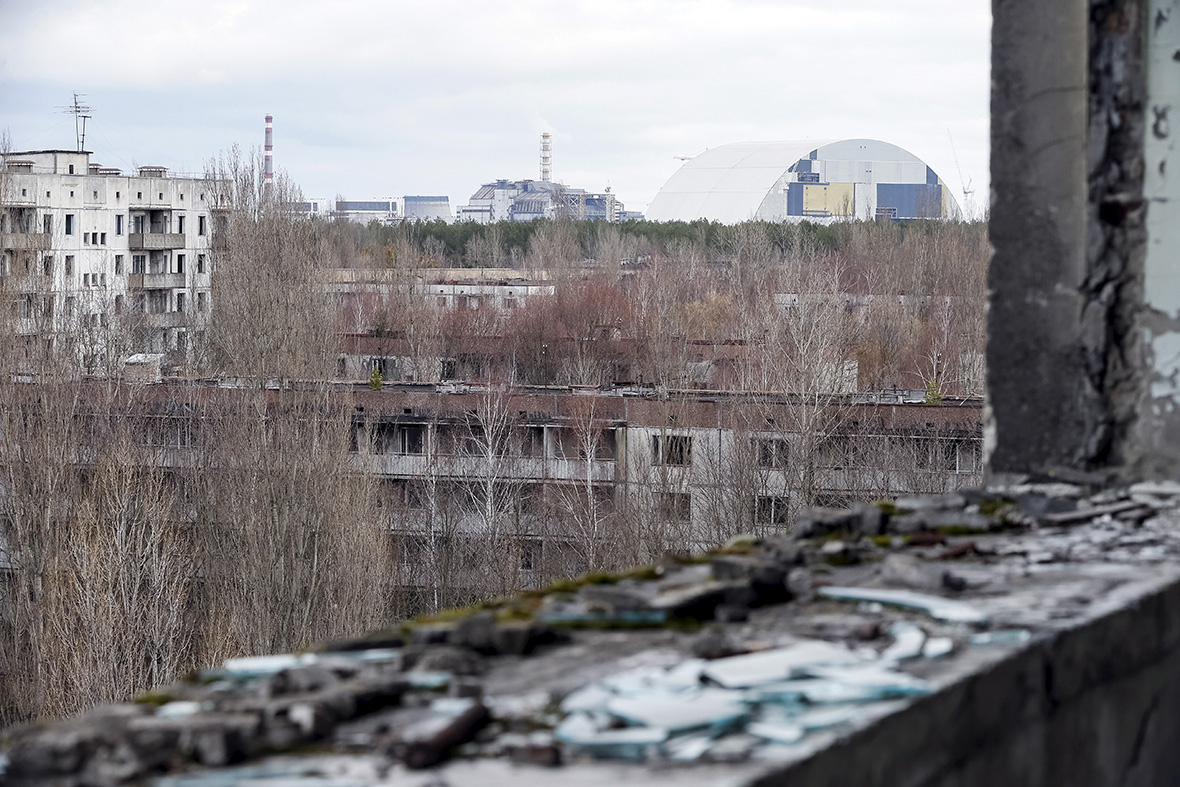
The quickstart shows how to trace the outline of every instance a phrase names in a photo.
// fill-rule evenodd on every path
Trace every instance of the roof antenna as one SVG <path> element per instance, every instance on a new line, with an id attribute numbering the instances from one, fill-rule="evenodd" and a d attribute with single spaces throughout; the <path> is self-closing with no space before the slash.
<path id="1" fill-rule="evenodd" d="M 91 107 L 80 103 L 80 99 L 84 98 L 85 94 L 81 94 L 75 91 L 73 94 L 73 104 L 61 107 L 60 108 L 64 114 L 71 114 L 75 116 L 77 153 L 84 152 L 84 145 L 86 129 L 86 120 L 91 119 Z"/>

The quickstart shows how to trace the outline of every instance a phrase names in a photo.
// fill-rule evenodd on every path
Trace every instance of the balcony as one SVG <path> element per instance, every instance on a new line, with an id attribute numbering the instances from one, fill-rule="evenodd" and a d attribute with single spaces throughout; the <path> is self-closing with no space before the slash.
<path id="1" fill-rule="evenodd" d="M 186 312 L 172 311 L 174 312 L 149 313 L 145 315 L 147 325 L 154 328 L 173 328 L 184 327 L 189 324 L 188 315 Z"/>
<path id="2" fill-rule="evenodd" d="M 6 233 L 0 236 L 0 249 L 7 249 L 16 251 L 45 250 L 50 249 L 50 235 L 43 233 Z"/>
<path id="3" fill-rule="evenodd" d="M 183 249 L 185 245 L 185 236 L 181 233 L 133 233 L 128 235 L 129 249 L 135 251 L 143 250 L 148 251 Z"/>
<path id="4" fill-rule="evenodd" d="M 185 273 L 160 273 L 156 274 L 146 273 L 133 273 L 128 276 L 128 288 L 134 290 L 180 289 L 186 287 Z"/>

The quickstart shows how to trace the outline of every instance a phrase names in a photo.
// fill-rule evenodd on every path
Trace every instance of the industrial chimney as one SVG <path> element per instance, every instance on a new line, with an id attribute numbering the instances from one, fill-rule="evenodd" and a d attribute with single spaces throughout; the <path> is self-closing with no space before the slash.
<path id="1" fill-rule="evenodd" d="M 264 180 L 266 191 L 269 193 L 273 186 L 273 120 L 272 116 L 268 114 L 265 118 L 264 172 Z"/>
<path id="2" fill-rule="evenodd" d="M 540 180 L 543 182 L 549 182 L 551 178 L 551 138 L 549 133 L 546 132 L 541 135 L 540 160 Z"/>

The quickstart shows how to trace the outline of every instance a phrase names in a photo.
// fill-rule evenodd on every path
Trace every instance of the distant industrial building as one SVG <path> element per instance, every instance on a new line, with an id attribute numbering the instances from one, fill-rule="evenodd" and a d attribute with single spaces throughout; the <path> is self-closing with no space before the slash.
<path id="1" fill-rule="evenodd" d="M 367 200 L 353 200 L 314 198 L 302 203 L 301 207 L 309 216 L 330 220 L 345 220 L 365 224 L 375 221 L 388 225 L 406 221 L 431 221 L 435 220 L 452 221 L 452 215 L 448 196 L 407 195 L 403 197 L 390 197 Z"/>
<path id="2" fill-rule="evenodd" d="M 551 173 L 552 154 L 550 133 L 541 134 L 540 154 L 540 180 L 500 180 L 482 185 L 470 198 L 468 204 L 457 209 L 457 220 L 488 224 L 501 221 L 530 221 L 541 218 L 562 218 L 616 222 L 621 220 L 642 217 L 634 212 L 628 212 L 608 187 L 602 192 L 589 192 L 583 189 L 570 187 L 552 180 Z"/>
<path id="3" fill-rule="evenodd" d="M 578 220 L 618 221 L 624 209 L 623 205 L 608 188 L 604 192 L 596 193 L 551 182 L 531 180 L 508 181 L 508 179 L 482 185 L 471 197 L 467 205 L 457 208 L 457 221 L 473 221 L 484 224 L 502 221 L 529 221 L 541 218 L 568 218 Z"/>
<path id="4" fill-rule="evenodd" d="M 960 215 L 959 206 L 940 177 L 918 157 L 895 145 L 867 138 L 836 141 L 737 142 L 710 149 L 688 160 L 661 188 L 646 211 L 648 220 L 664 221 L 704 219 L 732 223 L 753 219 L 772 221 L 846 219 L 922 219 L 955 218 Z"/>

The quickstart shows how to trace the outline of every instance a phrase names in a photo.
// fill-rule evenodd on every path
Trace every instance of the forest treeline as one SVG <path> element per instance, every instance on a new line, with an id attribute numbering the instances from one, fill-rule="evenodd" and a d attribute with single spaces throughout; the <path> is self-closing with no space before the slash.
<path id="1" fill-rule="evenodd" d="M 318 225 L 331 267 L 383 269 L 394 273 L 395 289 L 356 287 L 341 310 L 345 333 L 391 337 L 387 351 L 412 366 L 414 379 L 438 379 L 437 358 L 450 358 L 458 377 L 536 383 L 599 385 L 621 380 L 642 380 L 671 387 L 756 388 L 774 383 L 789 391 L 793 382 L 767 369 L 800 352 L 782 330 L 804 310 L 825 344 L 824 362 L 851 365 L 847 390 L 930 389 L 938 395 L 982 395 L 987 261 L 990 253 L 984 224 L 947 222 L 855 222 L 832 224 L 748 222 L 743 224 L 630 222 L 619 225 L 588 222 L 542 221 L 484 226 L 424 223 L 393 226 L 336 224 Z M 498 309 L 490 298 L 482 309 L 464 308 L 464 298 L 441 307 L 424 283 L 439 279 L 432 269 L 470 266 L 520 269 L 553 288 Z"/>

